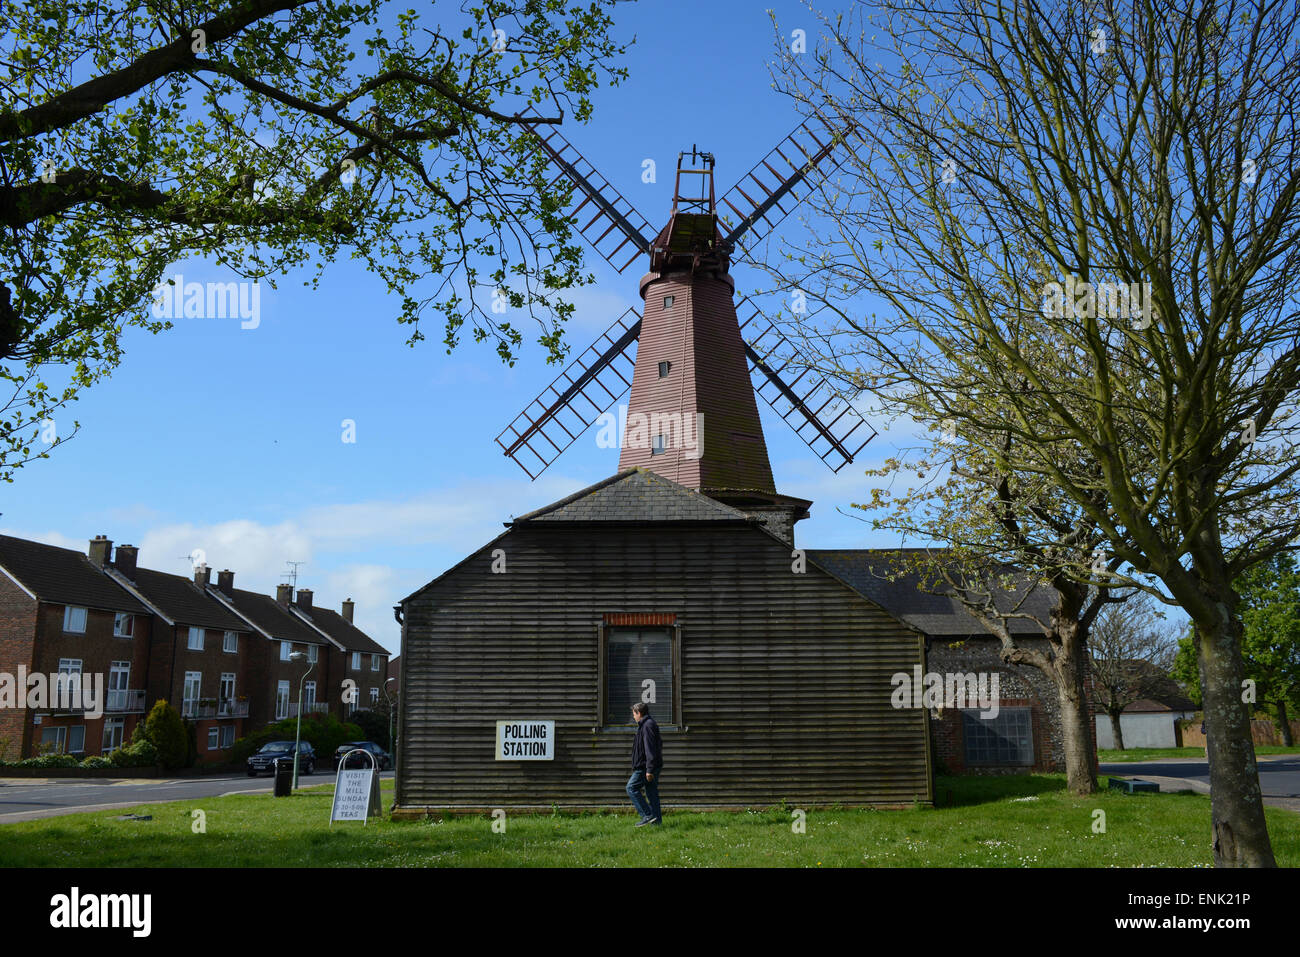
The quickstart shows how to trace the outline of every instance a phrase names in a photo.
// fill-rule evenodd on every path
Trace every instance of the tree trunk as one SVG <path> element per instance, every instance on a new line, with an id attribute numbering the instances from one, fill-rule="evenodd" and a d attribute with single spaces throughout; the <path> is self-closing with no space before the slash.
<path id="1" fill-rule="evenodd" d="M 1279 699 L 1276 703 L 1276 709 L 1282 746 L 1287 747 L 1293 747 L 1293 740 L 1289 724 L 1289 720 L 1287 706 L 1285 699 Z"/>
<path id="2" fill-rule="evenodd" d="M 1067 778 L 1067 788 L 1074 795 L 1094 794 L 1098 789 L 1092 721 L 1085 689 L 1085 677 L 1088 661 L 1085 646 L 1076 634 L 1062 635 L 1055 662 L 1057 685 Z"/>
<path id="3" fill-rule="evenodd" d="M 1241 625 L 1226 603 L 1218 602 L 1219 618 L 1218 622 L 1195 622 L 1207 737 L 1206 746 L 1211 786 L 1213 847 L 1216 867 L 1276 867 L 1267 830 L 1247 707 L 1242 700 L 1244 666 L 1241 651 Z"/>
<path id="4" fill-rule="evenodd" d="M 1118 750 L 1125 750 L 1121 720 L 1121 711 L 1114 709 L 1108 710 L 1112 732 L 1114 748 Z"/>

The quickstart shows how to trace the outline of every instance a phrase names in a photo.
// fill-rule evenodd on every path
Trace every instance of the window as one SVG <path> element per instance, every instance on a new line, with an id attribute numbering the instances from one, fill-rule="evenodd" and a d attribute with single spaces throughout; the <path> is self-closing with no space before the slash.
<path id="1" fill-rule="evenodd" d="M 276 719 L 281 720 L 289 716 L 290 682 L 287 680 L 282 680 L 277 683 L 276 704 Z"/>
<path id="2" fill-rule="evenodd" d="M 204 650 L 204 629 L 200 627 L 190 627 L 188 634 L 188 649 L 193 650 L 200 651 Z"/>
<path id="3" fill-rule="evenodd" d="M 1002 707 L 995 718 L 983 718 L 979 710 L 962 710 L 966 762 L 970 765 L 1033 765 L 1034 758 L 1031 712 L 1027 707 Z"/>
<path id="4" fill-rule="evenodd" d="M 675 636 L 674 631 L 666 628 L 648 629 L 610 628 L 605 633 L 604 674 L 604 720 L 607 725 L 626 725 L 634 723 L 631 714 L 632 705 L 645 699 L 650 705 L 651 713 L 660 725 L 672 725 L 677 717 Z"/>
<path id="5" fill-rule="evenodd" d="M 234 673 L 224 673 L 220 675 L 219 695 L 219 699 L 223 707 L 228 706 L 233 700 L 235 696 L 235 681 L 236 677 Z"/>
<path id="6" fill-rule="evenodd" d="M 114 629 L 113 633 L 115 637 L 123 637 L 128 638 L 133 636 L 133 630 L 134 616 L 128 613 L 120 613 L 115 613 L 114 622 Z"/>
<path id="7" fill-rule="evenodd" d="M 660 379 L 668 377 L 671 365 L 670 361 L 662 361 L 658 363 L 658 375 Z"/>
<path id="8" fill-rule="evenodd" d="M 381 656 L 377 654 L 371 654 L 371 670 L 377 672 L 380 670 Z"/>
<path id="9" fill-rule="evenodd" d="M 68 732 L 67 744 L 69 754 L 82 754 L 85 750 L 85 725 L 69 727 Z"/>
<path id="10" fill-rule="evenodd" d="M 360 658 L 361 658 L 360 652 L 353 652 L 351 658 L 351 670 L 360 670 L 361 668 Z"/>
<path id="11" fill-rule="evenodd" d="M 54 689 L 56 707 L 65 708 L 77 707 L 81 704 L 80 687 L 80 682 L 82 670 L 82 660 L 61 658 L 59 662 L 59 668 L 58 687 Z"/>
<path id="12" fill-rule="evenodd" d="M 309 663 L 317 663 L 319 656 L 319 646 L 315 645 L 309 645 L 307 650 Z"/>
<path id="13" fill-rule="evenodd" d="M 669 295 L 664 297 L 663 302 L 663 307 L 665 310 L 671 307 L 675 300 L 675 296 Z"/>
<path id="14" fill-rule="evenodd" d="M 379 693 L 378 688 L 372 687 L 369 690 L 370 702 L 372 707 L 377 705 Z"/>
<path id="15" fill-rule="evenodd" d="M 652 451 L 652 455 L 656 455 L 664 453 L 666 450 L 666 436 L 662 434 L 654 436 Z"/>
<path id="16" fill-rule="evenodd" d="M 201 691 L 201 673 L 186 671 L 183 689 L 183 701 L 182 716 L 193 717 L 196 713 Z"/>
<path id="17" fill-rule="evenodd" d="M 292 651 L 292 646 L 290 641 L 281 641 L 280 646 L 280 661 L 286 661 L 290 660 L 290 655 Z"/>
<path id="18" fill-rule="evenodd" d="M 103 753 L 107 754 L 121 747 L 123 742 L 125 718 L 110 718 L 105 720 L 102 748 Z"/>
<path id="19" fill-rule="evenodd" d="M 304 686 L 304 708 L 310 712 L 313 708 L 316 702 L 316 682 L 312 681 L 307 681 Z"/>
<path id="20" fill-rule="evenodd" d="M 219 748 L 219 729 L 216 725 L 208 729 L 208 738 L 207 747 L 209 751 L 216 750 Z"/>
<path id="21" fill-rule="evenodd" d="M 56 753 L 65 753 L 67 727 L 47 727 L 42 729 L 41 740 L 42 750 L 52 751 Z"/>
<path id="22" fill-rule="evenodd" d="M 126 710 L 128 703 L 128 696 L 130 665 L 130 661 L 112 661 L 109 677 L 107 711 L 119 711 Z"/>
<path id="23" fill-rule="evenodd" d="M 232 631 L 225 631 L 223 637 L 223 652 L 230 653 L 237 653 L 238 649 L 238 637 L 236 632 Z"/>
<path id="24" fill-rule="evenodd" d="M 87 611 L 86 607 L 65 606 L 63 629 L 65 632 L 84 633 L 86 629 Z"/>
<path id="25" fill-rule="evenodd" d="M 235 728 L 233 724 L 228 724 L 220 726 L 220 741 L 219 748 L 226 749 L 233 747 Z"/>

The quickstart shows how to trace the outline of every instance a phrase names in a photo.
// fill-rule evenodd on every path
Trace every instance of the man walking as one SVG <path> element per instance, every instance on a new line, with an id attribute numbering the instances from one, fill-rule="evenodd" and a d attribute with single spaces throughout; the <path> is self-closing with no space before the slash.
<path id="1" fill-rule="evenodd" d="M 662 823 L 658 786 L 662 762 L 662 745 L 660 733 L 654 718 L 650 716 L 648 705 L 643 702 L 637 702 L 632 709 L 633 718 L 637 723 L 633 746 L 633 772 L 625 788 L 641 818 L 635 826 L 658 825 Z"/>

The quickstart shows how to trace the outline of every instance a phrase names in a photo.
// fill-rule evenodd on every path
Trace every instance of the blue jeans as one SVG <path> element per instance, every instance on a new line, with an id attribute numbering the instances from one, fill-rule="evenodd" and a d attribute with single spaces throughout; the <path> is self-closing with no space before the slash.
<path id="1" fill-rule="evenodd" d="M 658 788 L 660 774 L 656 773 L 653 780 L 647 780 L 644 770 L 637 769 L 633 772 L 626 786 L 626 790 L 632 802 L 642 819 L 661 820 L 661 812 Z M 644 798 L 641 792 L 644 787 Z"/>

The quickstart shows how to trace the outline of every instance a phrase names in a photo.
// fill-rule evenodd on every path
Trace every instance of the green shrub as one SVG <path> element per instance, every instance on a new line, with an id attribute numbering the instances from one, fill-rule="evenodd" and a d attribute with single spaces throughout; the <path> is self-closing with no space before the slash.
<path id="1" fill-rule="evenodd" d="M 359 739 L 372 741 L 386 750 L 391 751 L 391 744 L 389 740 L 389 717 L 377 711 L 367 710 L 359 710 L 350 716 L 350 720 L 360 728 L 361 732 Z"/>
<path id="2" fill-rule="evenodd" d="M 117 768 L 157 767 L 159 763 L 157 749 L 147 740 L 139 739 L 124 747 L 119 748 L 112 752 L 107 759 L 110 766 Z"/>
<path id="3" fill-rule="evenodd" d="M 84 768 L 92 768 L 92 769 L 112 767 L 110 761 L 104 757 L 96 755 L 87 757 L 82 761 L 80 766 Z"/>
<path id="4" fill-rule="evenodd" d="M 60 753 L 56 754 L 47 754 L 19 761 L 11 766 L 26 768 L 54 768 L 75 767 L 79 766 L 79 759 L 72 755 Z"/>
<path id="5" fill-rule="evenodd" d="M 171 707 L 165 699 L 159 699 L 150 711 L 145 720 L 137 725 L 132 744 L 147 740 L 157 751 L 157 763 L 167 770 L 174 770 L 185 766 L 189 756 L 188 734 L 184 721 L 177 710 Z"/>
<path id="6" fill-rule="evenodd" d="M 361 728 L 355 724 L 340 722 L 333 714 L 314 714 L 303 717 L 301 728 L 302 740 L 309 742 L 322 761 L 333 754 L 339 745 L 348 741 L 365 739 Z M 289 718 L 271 724 L 236 741 L 231 752 L 231 763 L 244 764 L 247 758 L 269 742 L 279 740 L 294 740 L 297 727 L 297 718 Z"/>

